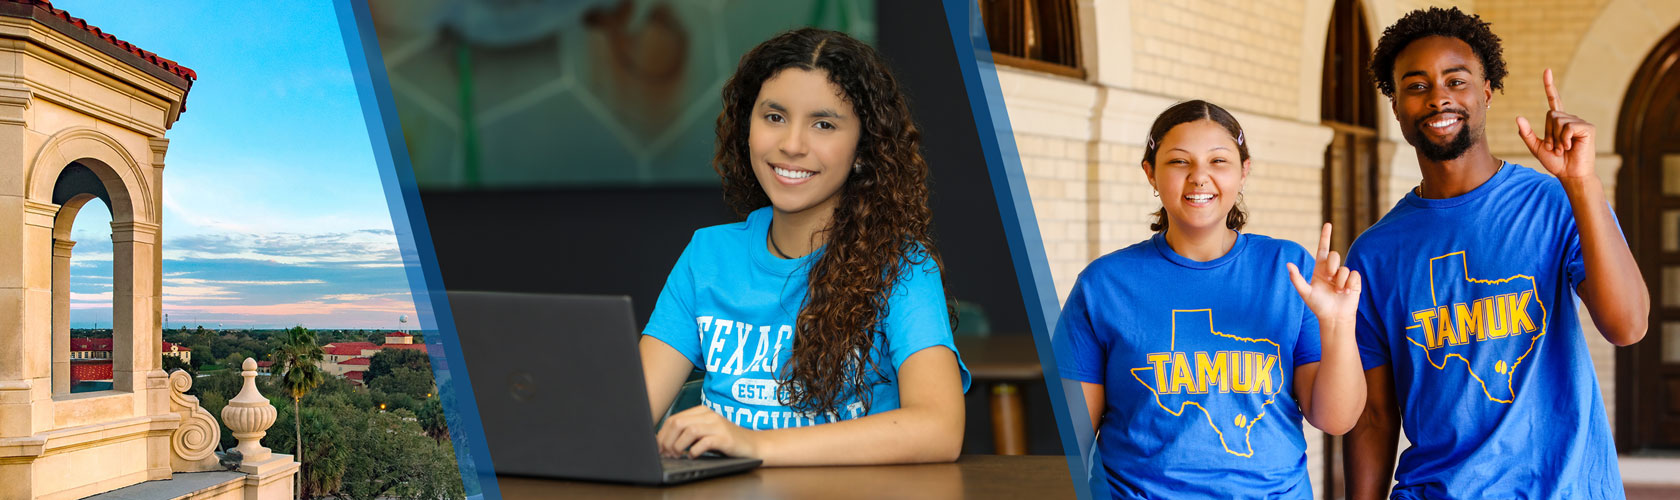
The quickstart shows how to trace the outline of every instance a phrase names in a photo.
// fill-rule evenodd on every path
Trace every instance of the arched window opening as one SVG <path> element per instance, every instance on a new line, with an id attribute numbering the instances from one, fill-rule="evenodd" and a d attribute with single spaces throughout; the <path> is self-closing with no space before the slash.
<path id="1" fill-rule="evenodd" d="M 69 251 L 68 277 L 61 282 L 68 284 L 69 370 L 69 393 L 95 392 L 113 389 L 115 334 L 113 326 L 113 310 L 115 294 L 113 272 L 114 251 L 111 230 L 111 210 L 100 198 L 90 196 L 75 213 L 68 241 L 55 238 L 55 253 Z"/>

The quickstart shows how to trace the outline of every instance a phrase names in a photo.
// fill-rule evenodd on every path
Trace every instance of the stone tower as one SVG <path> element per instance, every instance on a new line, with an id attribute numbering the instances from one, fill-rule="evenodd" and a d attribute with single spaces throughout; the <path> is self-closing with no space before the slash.
<path id="1" fill-rule="evenodd" d="M 161 242 L 162 178 L 168 131 L 184 110 L 186 97 L 197 76 L 192 70 L 121 40 L 41 0 L 0 0 L 0 498 L 76 498 L 150 480 L 169 479 L 172 473 L 209 468 L 220 432 L 214 418 L 175 388 L 161 366 Z M 114 263 L 112 389 L 78 393 L 70 392 L 69 313 L 70 230 L 79 209 L 96 197 L 110 207 Z"/>

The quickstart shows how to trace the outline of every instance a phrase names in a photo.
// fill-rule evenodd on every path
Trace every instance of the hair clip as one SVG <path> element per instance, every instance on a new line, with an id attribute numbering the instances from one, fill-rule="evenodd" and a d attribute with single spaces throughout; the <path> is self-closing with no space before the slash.
<path id="1" fill-rule="evenodd" d="M 1155 140 L 1152 136 L 1146 135 L 1146 148 L 1152 150 L 1156 148 L 1156 144 Z"/>
<path id="2" fill-rule="evenodd" d="M 1240 146 L 1244 144 L 1244 131 L 1240 130 L 1239 129 L 1239 133 L 1236 139 L 1237 144 Z"/>

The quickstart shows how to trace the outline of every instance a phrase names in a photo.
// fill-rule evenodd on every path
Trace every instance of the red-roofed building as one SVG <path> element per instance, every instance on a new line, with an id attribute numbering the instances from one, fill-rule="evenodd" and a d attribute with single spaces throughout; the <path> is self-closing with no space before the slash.
<path id="1" fill-rule="evenodd" d="M 350 371 L 349 367 L 354 365 L 344 365 L 345 362 L 359 358 L 365 358 L 371 356 L 380 350 L 380 345 L 370 342 L 338 342 L 323 345 L 323 358 L 319 363 L 320 368 L 328 375 L 340 376 Z M 366 370 L 364 362 L 361 369 Z"/>
<path id="2" fill-rule="evenodd" d="M 357 357 L 340 362 L 335 366 L 340 370 L 342 370 L 340 374 L 353 382 L 358 384 L 362 383 L 365 376 L 365 372 L 369 369 L 371 363 L 371 359 L 367 357 Z"/>
<path id="3" fill-rule="evenodd" d="M 385 349 L 410 350 L 428 353 L 427 345 L 413 343 L 416 336 L 402 332 L 390 332 L 384 336 L 384 344 L 375 344 L 371 342 L 339 342 L 323 345 L 324 356 L 319 365 L 324 372 L 329 375 L 349 377 L 353 373 L 367 371 L 372 356 Z"/>
<path id="4" fill-rule="evenodd" d="M 106 338 L 71 338 L 71 359 L 110 359 L 114 339 Z"/>
<path id="5" fill-rule="evenodd" d="M 191 359 L 191 349 L 180 345 L 171 343 L 167 341 L 162 341 L 162 356 L 174 356 L 183 362 L 190 363 Z"/>
<path id="6" fill-rule="evenodd" d="M 74 360 L 112 360 L 113 338 L 70 338 L 71 349 L 70 358 Z M 165 341 L 163 341 L 161 354 L 165 356 L 173 356 L 190 363 L 192 349 Z M 76 380 L 73 375 L 71 380 Z M 94 380 L 105 380 L 103 379 L 90 379 Z"/>
<path id="7" fill-rule="evenodd" d="M 378 351 L 380 346 L 371 342 L 341 342 L 339 343 L 333 343 L 323 346 L 324 355 L 326 360 L 334 363 L 356 357 L 366 356 Z"/>

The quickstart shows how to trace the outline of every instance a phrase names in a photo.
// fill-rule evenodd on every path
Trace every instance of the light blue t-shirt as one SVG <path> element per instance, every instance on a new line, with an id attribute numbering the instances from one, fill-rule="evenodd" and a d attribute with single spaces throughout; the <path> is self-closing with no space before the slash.
<path id="1" fill-rule="evenodd" d="M 1105 404 L 1097 446 L 1114 498 L 1312 498 L 1301 414 L 1293 395 L 1295 366 L 1320 361 L 1319 323 L 1291 285 L 1284 263 L 1291 262 L 1311 274 L 1314 260 L 1299 244 L 1258 235 L 1241 234 L 1229 252 L 1213 261 L 1199 262 L 1178 255 L 1160 235 L 1101 257 L 1084 269 L 1064 306 L 1057 327 L 1071 355 L 1060 360 L 1061 376 L 1104 386 Z"/>
<path id="2" fill-rule="evenodd" d="M 1348 265 L 1365 277 L 1356 331 L 1364 368 L 1391 366 L 1404 431 L 1411 444 L 1398 461 L 1394 498 L 1523 498 L 1618 499 L 1624 496 L 1612 437 L 1575 305 L 1574 289 L 1585 277 L 1578 231 L 1568 198 L 1556 178 L 1508 162 L 1484 184 L 1463 195 L 1446 199 L 1425 199 L 1411 192 L 1352 245 Z"/>
<path id="3" fill-rule="evenodd" d="M 780 404 L 777 376 L 791 355 L 796 332 L 795 321 L 808 293 L 808 275 L 822 250 L 797 259 L 782 259 L 772 255 L 766 247 L 772 213 L 768 207 L 751 212 L 746 221 L 698 230 L 672 270 L 643 333 L 672 346 L 705 373 L 701 403 L 743 428 L 759 430 L 806 426 L 865 416 L 863 405 L 854 396 L 834 414 L 807 415 Z M 898 369 L 909 356 L 924 349 L 942 346 L 956 353 L 940 271 L 931 258 L 918 265 L 905 264 L 888 301 L 873 355 L 880 374 L 872 383 L 870 415 L 899 408 Z M 958 356 L 964 392 L 969 387 L 970 375 Z"/>

